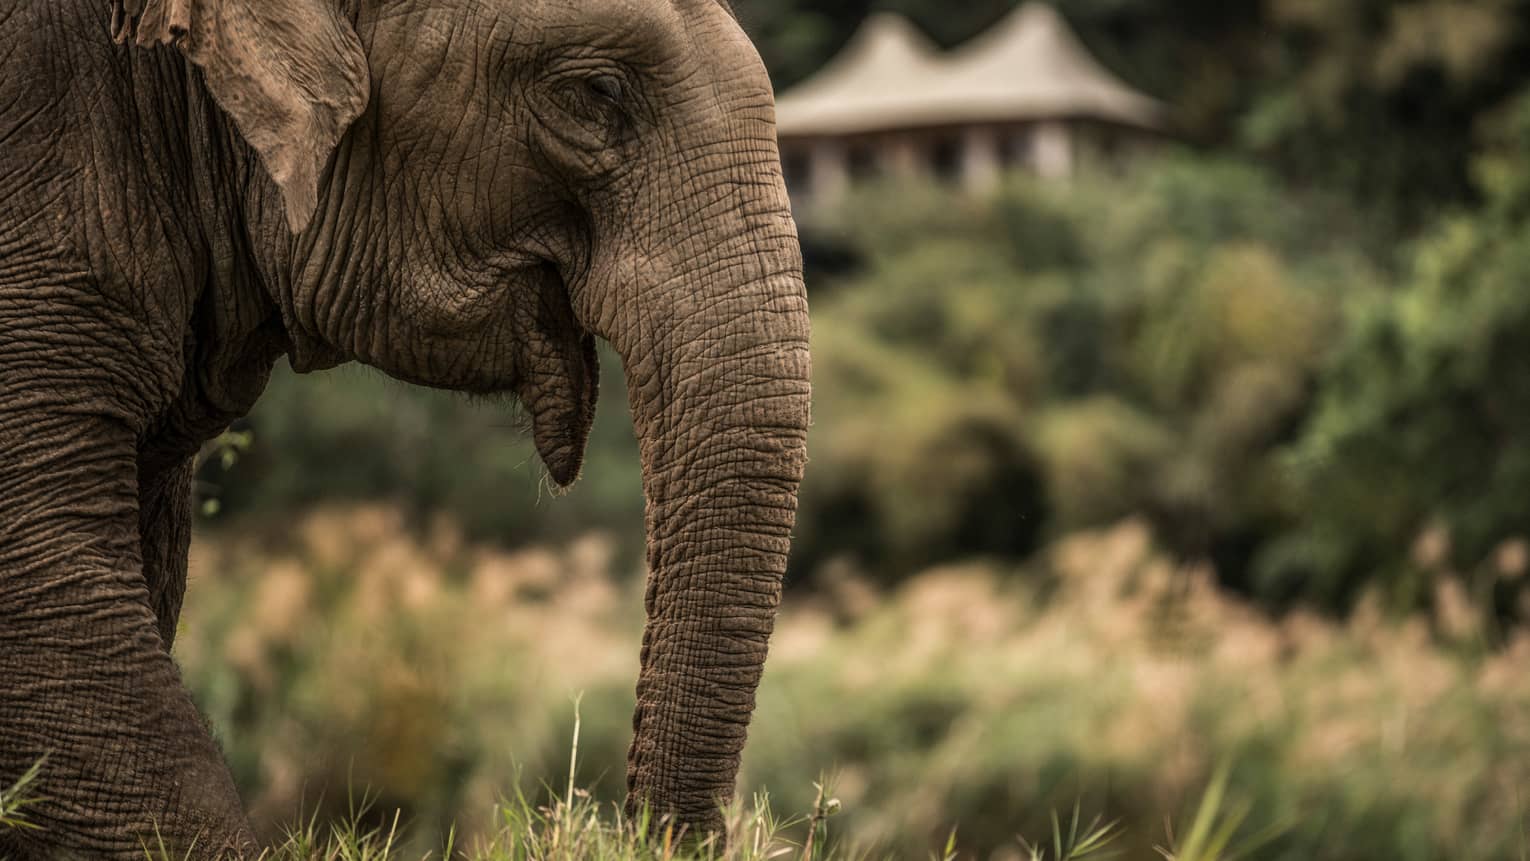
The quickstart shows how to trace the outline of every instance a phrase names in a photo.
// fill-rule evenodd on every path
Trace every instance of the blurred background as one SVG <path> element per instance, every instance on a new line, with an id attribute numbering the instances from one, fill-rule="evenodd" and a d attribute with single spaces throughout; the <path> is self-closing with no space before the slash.
<path id="1" fill-rule="evenodd" d="M 1254 857 L 1292 859 L 1520 858 L 1530 797 L 1530 26 L 1530 1 L 1501 0 L 1059 0 L 1047 7 L 995 0 L 732 0 L 773 74 L 780 97 L 783 156 L 803 237 L 814 326 L 815 420 L 788 587 L 740 784 L 788 813 L 809 811 L 821 772 L 844 804 L 831 829 L 880 856 L 928 858 L 954 828 L 969 858 L 1020 858 L 1016 834 L 1048 835 L 1052 809 L 1121 820 L 1126 858 L 1152 858 L 1224 763 L 1248 833 L 1280 826 Z M 280 367 L 259 407 L 206 457 L 191 586 L 176 654 L 266 834 L 306 813 L 344 810 L 348 786 L 372 788 L 383 810 L 402 809 L 420 845 L 489 828 L 496 796 L 565 782 L 576 692 L 583 692 L 580 781 L 601 797 L 620 799 L 641 625 L 642 495 L 619 362 L 604 353 L 600 409 L 581 482 L 555 494 L 513 408 L 404 386 L 358 366 L 304 377 Z"/>

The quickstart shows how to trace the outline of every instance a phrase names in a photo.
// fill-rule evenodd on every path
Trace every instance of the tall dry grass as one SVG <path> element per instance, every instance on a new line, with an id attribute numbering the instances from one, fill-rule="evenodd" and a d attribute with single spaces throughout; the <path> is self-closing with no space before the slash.
<path id="1" fill-rule="evenodd" d="M 827 565 L 816 590 L 789 594 L 779 623 L 741 780 L 743 795 L 767 786 L 779 810 L 813 810 L 818 772 L 828 770 L 844 811 L 834 825 L 847 840 L 879 856 L 922 857 L 942 849 L 954 826 L 965 849 L 986 858 L 1027 858 L 1019 834 L 1050 834 L 1051 812 L 1075 806 L 1119 822 L 1123 856 L 1148 858 L 1171 841 L 1163 821 L 1196 822 L 1198 800 L 1224 762 L 1223 808 L 1238 815 L 1235 837 L 1274 833 L 1253 858 L 1504 858 L 1520 851 L 1524 788 L 1530 785 L 1530 635 L 1516 634 L 1498 649 L 1461 649 L 1449 618 L 1390 620 L 1369 608 L 1342 622 L 1298 612 L 1275 621 L 1215 588 L 1209 571 L 1175 564 L 1156 551 L 1145 527 L 1131 520 L 1111 530 L 1064 539 L 1023 570 L 976 564 L 932 570 L 886 595 L 850 564 Z M 573 696 L 583 691 L 584 738 L 578 780 L 598 799 L 619 799 L 641 622 L 641 581 L 611 540 L 593 535 L 563 547 L 509 552 L 466 543 L 445 519 L 415 529 L 386 507 L 315 512 L 288 536 L 211 535 L 197 543 L 190 599 L 176 650 L 190 685 L 217 728 L 258 822 L 270 837 L 301 815 L 343 814 L 348 787 L 371 787 L 379 810 L 401 809 L 416 849 L 439 846 L 452 826 L 459 837 L 494 834 L 497 799 L 566 785 Z"/>

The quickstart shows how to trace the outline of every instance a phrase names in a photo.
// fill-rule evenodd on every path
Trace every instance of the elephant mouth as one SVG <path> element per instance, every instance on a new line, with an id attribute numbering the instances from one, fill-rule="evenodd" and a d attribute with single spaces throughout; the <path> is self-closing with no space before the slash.
<path id="1" fill-rule="evenodd" d="M 595 339 L 576 319 L 563 280 L 551 266 L 544 268 L 540 280 L 541 294 L 524 358 L 524 368 L 517 394 L 531 416 L 533 439 L 539 455 L 555 484 L 565 488 L 578 479 L 595 414 L 599 383 L 599 371 Z"/>
<path id="2" fill-rule="evenodd" d="M 553 390 L 540 392 L 534 400 L 521 395 L 532 415 L 533 439 L 539 455 L 554 482 L 561 487 L 567 487 L 576 481 L 581 471 L 587 442 L 593 423 L 598 395 L 599 372 L 594 336 L 585 333 L 580 335 L 561 375 L 564 385 Z"/>

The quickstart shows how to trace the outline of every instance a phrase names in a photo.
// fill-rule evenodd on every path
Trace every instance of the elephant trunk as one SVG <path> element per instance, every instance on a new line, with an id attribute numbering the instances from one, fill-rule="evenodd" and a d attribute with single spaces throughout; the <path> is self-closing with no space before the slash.
<path id="1" fill-rule="evenodd" d="M 706 261 L 666 288 L 667 320 L 643 320 L 639 334 L 613 342 L 623 357 L 641 456 L 646 505 L 648 580 L 645 599 L 646 622 L 628 767 L 629 811 L 648 803 L 655 816 L 673 815 L 678 826 L 714 831 L 720 824 L 720 807 L 730 801 L 780 596 L 802 472 L 809 415 L 809 324 L 797 239 L 777 170 L 773 184 L 733 187 L 734 205 L 745 226 L 737 236 L 708 238 L 698 256 Z"/>

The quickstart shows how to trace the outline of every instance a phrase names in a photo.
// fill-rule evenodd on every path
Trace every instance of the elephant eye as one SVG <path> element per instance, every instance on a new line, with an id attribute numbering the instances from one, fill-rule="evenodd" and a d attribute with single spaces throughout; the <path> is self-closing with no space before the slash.
<path id="1" fill-rule="evenodd" d="M 627 93 L 626 84 L 620 76 L 607 73 L 566 79 L 559 88 L 561 98 L 566 109 L 584 121 L 600 127 L 602 132 L 614 134 L 624 126 L 627 118 L 625 100 Z"/>
<path id="2" fill-rule="evenodd" d="M 625 88 L 621 79 L 614 75 L 599 75 L 588 79 L 588 85 L 591 91 L 598 97 L 614 104 L 620 104 L 623 100 Z"/>
<path id="3" fill-rule="evenodd" d="M 557 138 L 579 150 L 590 152 L 612 150 L 626 145 L 634 139 L 635 121 L 633 91 L 630 80 L 621 72 L 607 68 L 598 70 L 585 68 L 568 71 L 549 80 L 545 91 L 555 112 L 548 115 L 547 128 Z"/>

